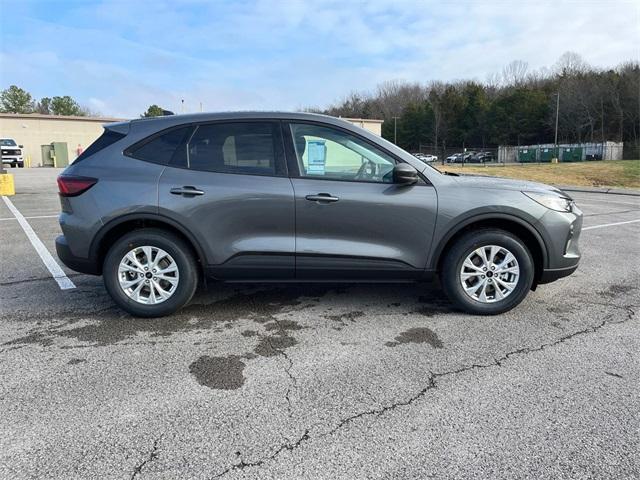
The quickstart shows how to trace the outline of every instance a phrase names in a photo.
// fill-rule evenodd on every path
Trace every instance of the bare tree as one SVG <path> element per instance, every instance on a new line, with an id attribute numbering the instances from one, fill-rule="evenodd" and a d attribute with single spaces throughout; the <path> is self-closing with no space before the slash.
<path id="1" fill-rule="evenodd" d="M 502 78 L 505 85 L 519 86 L 525 82 L 527 78 L 528 63 L 520 60 L 514 60 L 504 67 L 502 71 Z"/>
<path id="2" fill-rule="evenodd" d="M 383 118 L 389 118 L 400 115 L 405 107 L 411 103 L 419 103 L 425 101 L 428 94 L 427 90 L 417 82 L 411 83 L 403 82 L 396 80 L 392 80 L 381 83 L 377 88 L 375 97 L 377 98 Z"/>
<path id="3" fill-rule="evenodd" d="M 589 66 L 581 56 L 574 52 L 568 51 L 560 56 L 554 67 L 555 72 L 560 75 L 572 75 L 584 73 L 589 69 Z"/>

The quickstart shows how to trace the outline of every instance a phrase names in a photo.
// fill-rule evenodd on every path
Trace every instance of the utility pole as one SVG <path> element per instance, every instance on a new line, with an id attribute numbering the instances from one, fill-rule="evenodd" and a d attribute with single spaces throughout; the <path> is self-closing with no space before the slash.
<path id="1" fill-rule="evenodd" d="M 394 144 L 398 145 L 397 144 L 397 119 L 401 117 L 395 116 L 391 117 L 394 119 Z"/>
<path id="2" fill-rule="evenodd" d="M 558 147 L 558 130 L 559 108 L 559 98 L 560 96 L 558 91 L 556 94 L 557 98 L 556 109 L 555 133 L 555 139 L 554 143 L 555 147 L 555 154 L 557 160 L 559 156 Z"/>

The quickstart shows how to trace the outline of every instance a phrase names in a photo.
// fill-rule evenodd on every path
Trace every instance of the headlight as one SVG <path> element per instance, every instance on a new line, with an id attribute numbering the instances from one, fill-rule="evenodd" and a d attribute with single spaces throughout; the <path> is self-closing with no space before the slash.
<path id="1" fill-rule="evenodd" d="M 552 210 L 563 212 L 572 212 L 573 201 L 569 198 L 550 193 L 521 192 L 538 203 Z"/>

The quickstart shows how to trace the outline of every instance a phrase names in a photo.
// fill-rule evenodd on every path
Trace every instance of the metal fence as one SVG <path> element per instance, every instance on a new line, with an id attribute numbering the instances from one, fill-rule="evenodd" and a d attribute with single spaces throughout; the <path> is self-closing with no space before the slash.
<path id="1" fill-rule="evenodd" d="M 599 143 L 561 144 L 542 144 L 521 146 L 479 147 L 459 147 L 445 148 L 422 144 L 417 152 L 411 152 L 425 161 L 442 164 L 452 163 L 463 164 L 498 164 L 521 163 L 549 163 L 556 159 L 561 162 L 576 162 L 636 159 L 640 158 L 640 149 L 638 145 L 619 142 L 601 142 Z"/>

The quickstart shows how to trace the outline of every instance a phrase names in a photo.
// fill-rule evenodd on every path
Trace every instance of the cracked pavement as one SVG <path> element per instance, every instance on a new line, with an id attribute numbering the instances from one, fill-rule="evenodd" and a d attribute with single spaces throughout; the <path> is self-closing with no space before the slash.
<path id="1" fill-rule="evenodd" d="M 210 283 L 186 309 L 171 317 L 155 321 L 130 318 L 112 305 L 98 277 L 75 275 L 76 290 L 60 291 L 39 260 L 16 221 L 0 220 L 0 411 L 0 478 L 226 478 L 284 479 L 421 478 L 634 478 L 640 477 L 640 321 L 640 223 L 585 231 L 582 235 L 583 264 L 573 276 L 538 288 L 517 310 L 495 317 L 472 317 L 452 310 L 437 285 L 305 285 L 241 286 Z M 15 177 L 19 194 L 11 199 L 24 216 L 46 215 L 58 210 L 53 170 L 24 170 Z M 575 193 L 576 200 L 585 213 L 585 226 L 640 219 L 640 198 Z M 59 231 L 54 218 L 28 220 L 49 249 Z M 0 219 L 12 216 L 0 203 Z"/>

